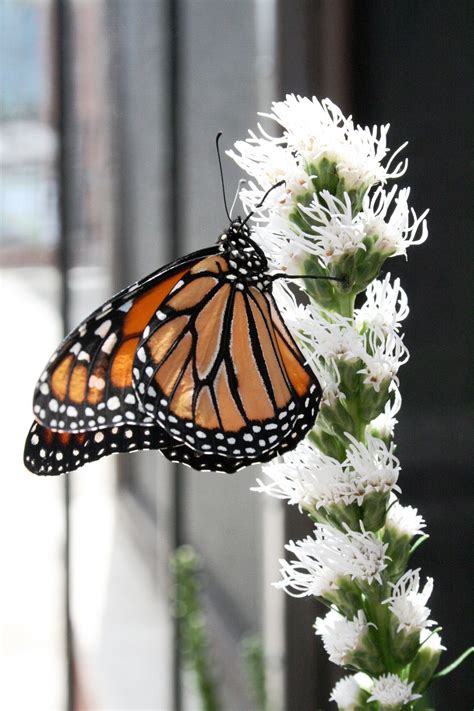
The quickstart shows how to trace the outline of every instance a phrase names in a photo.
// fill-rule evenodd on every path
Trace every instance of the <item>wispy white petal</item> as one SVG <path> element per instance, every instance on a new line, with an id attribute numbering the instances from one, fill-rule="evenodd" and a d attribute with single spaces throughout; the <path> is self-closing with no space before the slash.
<path id="1" fill-rule="evenodd" d="M 330 701 L 334 701 L 337 704 L 340 711 L 353 711 L 364 703 L 364 699 L 361 694 L 363 690 L 367 691 L 371 689 L 372 683 L 371 678 L 361 672 L 354 675 L 346 676 L 337 682 L 330 696 Z"/>
<path id="2" fill-rule="evenodd" d="M 354 532 L 347 527 L 344 533 L 330 526 L 317 523 L 312 536 L 296 542 L 292 541 L 284 547 L 295 555 L 295 559 L 288 561 L 280 560 L 282 580 L 273 585 L 284 589 L 288 594 L 298 597 L 313 595 L 320 596 L 329 591 L 338 588 L 338 581 L 345 576 L 370 583 L 375 580 L 381 584 L 381 574 L 386 566 L 386 546 L 370 532 Z"/>
<path id="3" fill-rule="evenodd" d="M 383 604 L 388 604 L 390 610 L 399 621 L 398 631 L 404 630 L 410 632 L 434 625 L 436 623 L 429 619 L 430 611 L 426 604 L 433 590 L 433 578 L 428 578 L 422 590 L 420 590 L 420 584 L 419 569 L 414 570 L 409 570 L 400 578 L 396 584 L 392 584 L 392 596 L 385 600 Z"/>
<path id="4" fill-rule="evenodd" d="M 422 533 L 426 525 L 422 515 L 419 514 L 416 508 L 409 506 L 402 506 L 394 496 L 389 508 L 386 519 L 386 527 L 394 529 L 398 534 L 413 537 Z"/>
<path id="5" fill-rule="evenodd" d="M 397 709 L 401 706 L 408 704 L 421 697 L 421 695 L 412 693 L 414 682 L 409 682 L 402 680 L 397 674 L 386 674 L 375 680 L 372 690 L 372 694 L 369 698 L 369 701 L 376 701 L 384 708 L 391 709 L 389 708 Z"/>
<path id="6" fill-rule="evenodd" d="M 322 637 L 323 644 L 328 654 L 330 661 L 342 666 L 350 663 L 351 655 L 359 647 L 369 628 L 369 624 L 363 611 L 359 610 L 356 617 L 352 620 L 349 620 L 334 609 L 331 609 L 324 618 L 317 618 L 314 626 L 317 634 Z"/>

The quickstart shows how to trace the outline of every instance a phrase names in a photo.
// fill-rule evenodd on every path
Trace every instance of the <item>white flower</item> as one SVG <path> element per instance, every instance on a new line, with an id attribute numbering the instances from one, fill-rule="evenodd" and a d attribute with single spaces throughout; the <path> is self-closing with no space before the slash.
<path id="1" fill-rule="evenodd" d="M 394 331 L 389 332 L 385 339 L 380 339 L 378 333 L 373 330 L 369 330 L 366 335 L 366 350 L 363 357 L 365 367 L 359 370 L 358 373 L 364 376 L 363 383 L 378 392 L 384 383 L 391 381 L 398 385 L 397 373 L 399 368 L 409 360 L 409 352 L 403 342 L 403 338 Z"/>
<path id="2" fill-rule="evenodd" d="M 296 449 L 284 455 L 281 462 L 271 463 L 263 467 L 263 472 L 271 482 L 266 484 L 257 478 L 258 487 L 251 489 L 255 491 L 265 493 L 280 499 L 287 499 L 289 504 L 296 504 L 302 508 L 308 508 L 324 506 L 344 501 L 350 503 L 352 488 L 350 478 L 343 466 L 337 459 L 324 455 L 307 440 L 300 443 Z"/>
<path id="3" fill-rule="evenodd" d="M 286 284 L 282 284 L 276 293 L 278 304 L 287 325 L 292 329 L 298 332 L 300 343 L 309 360 L 314 359 L 316 353 L 317 357 L 329 361 L 336 358 L 347 360 L 353 360 L 364 356 L 364 342 L 358 331 L 353 325 L 351 319 L 332 312 L 327 312 L 312 304 L 297 304 L 294 295 Z"/>
<path id="4" fill-rule="evenodd" d="M 367 193 L 364 197 L 361 210 L 355 216 L 349 194 L 345 192 L 343 200 L 336 198 L 325 189 L 315 195 L 311 204 L 307 207 L 300 205 L 300 209 L 307 217 L 311 226 L 311 232 L 300 231 L 300 245 L 304 251 L 319 256 L 326 265 L 344 254 L 354 254 L 358 249 L 366 250 L 365 239 L 376 237 L 375 247 L 379 252 L 383 252 L 390 256 L 405 254 L 407 247 L 423 243 L 427 239 L 426 210 L 419 218 L 408 206 L 409 188 L 403 189 L 397 193 L 398 189 L 395 185 L 388 194 L 381 186 L 372 194 Z"/>
<path id="5" fill-rule="evenodd" d="M 446 650 L 446 647 L 442 645 L 442 641 L 440 635 L 436 632 L 434 632 L 426 628 L 422 628 L 420 632 L 420 646 L 423 646 L 424 649 L 427 649 L 434 653 L 441 653 L 441 651 Z"/>
<path id="6" fill-rule="evenodd" d="M 370 532 L 355 532 L 346 527 L 345 533 L 326 525 L 317 524 L 312 536 L 296 542 L 292 541 L 284 547 L 296 556 L 296 560 L 288 561 L 280 560 L 282 580 L 273 584 L 277 587 L 285 589 L 287 593 L 295 597 L 302 597 L 312 595 L 321 596 L 330 591 L 338 588 L 338 581 L 345 576 L 349 576 L 354 580 L 366 581 L 370 584 L 374 579 L 381 584 L 381 572 L 386 568 L 385 553 L 387 547 Z"/>
<path id="7" fill-rule="evenodd" d="M 284 319 L 290 329 L 298 334 L 298 338 L 303 354 L 314 369 L 324 389 L 327 381 L 330 385 L 339 380 L 339 374 L 332 372 L 337 366 L 337 360 L 352 361 L 360 359 L 364 367 L 357 371 L 364 376 L 363 383 L 378 392 L 382 386 L 391 380 L 397 383 L 396 375 L 399 369 L 408 359 L 409 355 L 402 338 L 393 328 L 384 336 L 378 326 L 361 334 L 350 318 L 326 311 L 313 304 L 298 304 L 292 291 L 284 284 L 280 284 L 275 291 L 275 296 Z"/>
<path id="8" fill-rule="evenodd" d="M 427 236 L 425 213 L 419 217 L 408 209 L 409 189 L 398 190 L 396 186 L 388 193 L 381 187 L 371 194 L 368 190 L 362 200 L 362 209 L 354 216 L 349 191 L 368 188 L 404 174 L 407 162 L 399 162 L 392 170 L 391 161 L 383 165 L 389 151 L 386 141 L 389 125 L 371 128 L 357 126 L 328 99 L 321 101 L 288 95 L 285 101 L 273 103 L 271 114 L 261 114 L 281 125 L 283 133 L 277 136 L 269 135 L 259 124 L 257 132 L 250 131 L 247 140 L 235 142 L 235 149 L 227 152 L 253 179 L 239 192 L 245 210 L 254 212 L 256 227 L 254 237 L 268 255 L 272 267 L 283 270 L 289 263 L 301 260 L 305 253 L 318 256 L 324 265 L 342 255 L 366 249 L 364 239 L 376 237 L 376 248 L 388 255 L 405 253 L 408 245 L 421 243 Z M 317 194 L 312 180 L 317 178 L 318 164 L 323 158 L 335 164 L 339 179 L 344 181 L 345 192 L 341 200 L 324 190 Z M 288 218 L 297 205 L 308 216 L 308 233 L 296 227 Z M 263 206 L 257 207 L 266 191 L 281 181 L 286 181 L 270 192 Z M 314 197 L 312 204 L 307 208 L 307 196 L 312 193 Z"/>
<path id="9" fill-rule="evenodd" d="M 398 422 L 395 416 L 399 411 L 401 407 L 401 396 L 399 390 L 393 382 L 390 391 L 393 395 L 393 398 L 389 399 L 386 404 L 383 413 L 369 423 L 369 431 L 384 439 L 390 439 L 393 435 L 395 426 Z"/>
<path id="10" fill-rule="evenodd" d="M 408 300 L 406 293 L 401 286 L 398 277 L 392 285 L 390 273 L 387 273 L 383 280 L 374 280 L 366 289 L 366 299 L 362 307 L 355 311 L 355 322 L 359 331 L 367 327 L 374 331 L 379 338 L 387 337 L 393 331 L 398 332 L 401 323 L 409 314 Z"/>
<path id="11" fill-rule="evenodd" d="M 421 697 L 421 695 L 412 693 L 414 682 L 408 682 L 403 680 L 395 674 L 386 674 L 378 678 L 374 683 L 369 701 L 376 701 L 381 705 L 383 709 L 397 709 L 400 705 L 405 705 Z"/>
<path id="12" fill-rule="evenodd" d="M 297 229 L 290 224 L 287 218 L 273 212 L 268 221 L 255 227 L 252 237 L 262 248 L 268 260 L 270 271 L 285 271 L 288 273 L 302 273 L 301 260 L 304 255 L 303 241 Z"/>
<path id="13" fill-rule="evenodd" d="M 336 702 L 340 711 L 353 711 L 364 703 L 364 698 L 361 694 L 361 690 L 369 690 L 372 683 L 369 677 L 361 672 L 351 676 L 346 676 L 337 682 L 330 696 L 330 701 Z"/>
<path id="14" fill-rule="evenodd" d="M 266 138 L 260 138 L 253 132 L 249 130 L 250 138 L 245 141 L 236 141 L 235 146 L 240 155 L 233 151 L 228 151 L 228 155 L 236 161 L 238 165 L 257 180 L 258 185 L 251 181 L 240 192 L 240 197 L 243 204 L 249 211 L 260 210 L 255 207 L 261 200 L 264 193 L 275 184 L 283 180 L 285 184 L 272 190 L 259 212 L 266 212 L 273 206 L 279 214 L 287 214 L 302 193 L 314 190 L 310 177 L 298 160 L 289 150 Z"/>
<path id="15" fill-rule="evenodd" d="M 263 471 L 270 483 L 265 483 L 257 479 L 258 486 L 252 490 L 286 500 L 291 504 L 297 504 L 300 508 L 325 507 L 341 504 L 348 505 L 355 502 L 361 505 L 365 496 L 372 492 L 400 491 L 397 482 L 400 469 L 398 460 L 393 453 L 393 446 L 387 447 L 384 442 L 368 434 L 366 445 L 355 440 L 351 435 L 347 435 L 351 442 L 344 463 L 322 453 L 308 441 L 304 441 L 294 450 L 283 455 L 281 462 L 273 462 L 263 467 Z"/>
<path id="16" fill-rule="evenodd" d="M 406 168 L 406 162 L 400 163 L 390 173 L 390 162 L 385 168 L 382 163 L 389 151 L 386 142 L 389 125 L 369 129 L 354 125 L 351 117 L 346 118 L 338 107 L 327 98 L 320 102 L 314 97 L 310 99 L 289 94 L 284 102 L 273 102 L 272 113 L 265 115 L 277 121 L 284 128 L 284 138 L 287 142 L 289 149 L 302 156 L 306 162 L 314 164 L 325 158 L 336 163 L 339 176 L 344 179 L 347 190 L 380 182 L 384 183 L 387 179 L 402 175 Z"/>
<path id="17" fill-rule="evenodd" d="M 346 618 L 334 609 L 331 609 L 324 618 L 317 618 L 314 626 L 317 634 L 322 637 L 323 644 L 329 656 L 330 661 L 336 664 L 343 666 L 350 663 L 352 653 L 357 650 L 368 630 L 369 625 L 363 611 L 359 610 L 356 617 L 351 621 Z"/>
<path id="18" fill-rule="evenodd" d="M 428 619 L 431 611 L 426 605 L 433 589 L 433 579 L 428 577 L 424 587 L 420 592 L 420 586 L 419 569 L 414 570 L 409 570 L 400 578 L 396 584 L 391 584 L 392 590 L 392 596 L 382 602 L 388 604 L 391 612 L 399 621 L 397 632 L 404 630 L 409 633 L 427 627 L 432 626 L 435 622 Z"/>
<path id="19" fill-rule="evenodd" d="M 399 460 L 394 454 L 394 446 L 392 442 L 389 447 L 381 440 L 367 434 L 365 444 L 357 440 L 347 432 L 346 436 L 351 443 L 347 450 L 345 464 L 347 468 L 353 471 L 359 482 L 359 498 L 357 503 L 361 503 L 364 496 L 373 491 L 385 492 L 395 490 L 400 491 L 399 487 L 396 485 L 400 470 Z"/>
<path id="20" fill-rule="evenodd" d="M 394 528 L 398 535 L 413 537 L 421 534 L 426 525 L 422 515 L 419 514 L 416 508 L 409 506 L 402 506 L 394 496 L 394 503 L 391 504 L 388 510 L 385 524 L 386 528 Z"/>
<path id="21" fill-rule="evenodd" d="M 312 223 L 312 234 L 301 232 L 301 244 L 307 252 L 322 257 L 326 264 L 332 260 L 344 254 L 353 254 L 359 249 L 367 249 L 363 243 L 365 238 L 364 225 L 358 217 L 354 217 L 349 193 L 344 193 L 344 201 L 332 196 L 328 191 L 324 190 L 320 192 L 321 201 L 316 194 L 310 207 L 300 206 L 301 211 L 308 216 Z"/>
<path id="22" fill-rule="evenodd" d="M 409 188 L 402 189 L 397 193 L 398 187 L 394 186 L 388 194 L 383 188 L 378 188 L 375 193 L 365 195 L 363 200 L 362 209 L 358 216 L 363 222 L 366 236 L 377 236 L 376 249 L 391 255 L 406 255 L 407 247 L 423 243 L 427 239 L 428 233 L 425 217 L 428 213 L 427 209 L 418 217 L 413 209 L 409 210 L 408 199 L 410 192 Z M 420 226 L 422 232 L 417 237 Z M 392 201 L 395 205 L 392 210 Z"/>

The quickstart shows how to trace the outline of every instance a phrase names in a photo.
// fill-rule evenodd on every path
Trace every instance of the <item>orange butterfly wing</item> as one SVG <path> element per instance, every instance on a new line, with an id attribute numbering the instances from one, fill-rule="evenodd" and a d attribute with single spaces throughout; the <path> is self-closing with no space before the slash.
<path id="1" fill-rule="evenodd" d="M 319 384 L 283 323 L 271 294 L 254 286 L 236 286 L 227 274 L 228 268 L 225 256 L 212 257 L 194 266 L 172 290 L 146 328 L 136 353 L 133 369 L 133 381 L 147 414 L 172 436 L 205 455 L 259 461 L 293 447 L 303 438 L 314 423 L 321 395 Z"/>
<path id="2" fill-rule="evenodd" d="M 139 422 L 152 423 L 144 414 L 132 384 L 132 367 L 136 349 L 148 322 L 173 287 L 193 266 L 215 250 L 204 250 L 161 269 L 118 294 L 92 314 L 75 329 L 67 337 L 53 356 L 39 379 L 34 396 L 33 409 L 36 420 L 51 430 L 79 432 Z"/>

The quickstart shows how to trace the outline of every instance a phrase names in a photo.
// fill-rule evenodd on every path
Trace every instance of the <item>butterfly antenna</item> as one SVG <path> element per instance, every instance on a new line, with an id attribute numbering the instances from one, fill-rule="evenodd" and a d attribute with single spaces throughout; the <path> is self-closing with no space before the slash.
<path id="1" fill-rule="evenodd" d="M 281 180 L 270 187 L 264 195 L 259 203 L 255 206 L 255 210 L 249 213 L 245 219 L 242 224 L 243 225 L 251 218 L 254 213 L 258 208 L 262 207 L 269 194 L 275 189 L 287 183 L 285 180 Z"/>
<path id="2" fill-rule="evenodd" d="M 223 195 L 223 197 L 226 214 L 230 223 L 232 220 L 228 209 L 226 197 L 225 188 L 221 158 L 220 154 L 219 141 L 222 135 L 222 131 L 219 131 L 216 137 L 216 148 L 219 166 L 220 175 Z"/>
<path id="3" fill-rule="evenodd" d="M 337 281 L 348 285 L 348 279 L 345 277 L 337 277 L 322 275 L 304 275 L 306 274 L 295 275 L 284 273 L 276 273 L 269 276 L 272 281 L 279 279 L 300 279 L 304 280 L 307 279 L 324 280 Z"/>

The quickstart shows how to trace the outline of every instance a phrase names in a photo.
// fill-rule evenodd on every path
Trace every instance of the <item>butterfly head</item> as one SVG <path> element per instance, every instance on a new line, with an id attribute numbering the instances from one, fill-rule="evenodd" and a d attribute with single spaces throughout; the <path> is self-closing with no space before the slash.
<path id="1" fill-rule="evenodd" d="M 267 285 L 266 275 L 268 268 L 268 263 L 264 253 L 251 237 L 251 228 L 239 217 L 230 222 L 228 229 L 222 233 L 219 239 L 219 249 L 227 257 L 230 273 L 235 275 L 242 283 L 255 283 L 262 287 L 271 285 L 269 280 Z"/>

